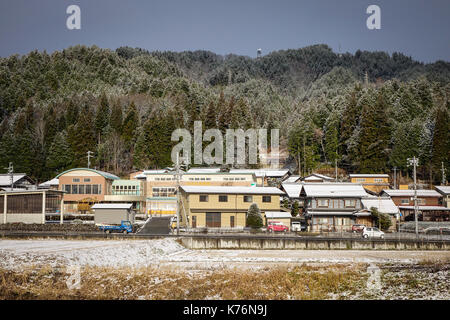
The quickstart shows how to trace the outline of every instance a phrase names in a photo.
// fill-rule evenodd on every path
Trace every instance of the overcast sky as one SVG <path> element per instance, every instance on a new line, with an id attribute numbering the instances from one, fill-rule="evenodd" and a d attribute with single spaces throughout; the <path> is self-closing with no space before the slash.
<path id="1" fill-rule="evenodd" d="M 450 0 L 387 0 L 383 1 L 369 0 L 190 0 L 0 0 L 0 56 L 5 57 L 14 54 L 24 54 L 36 49 L 51 52 L 79 44 L 115 49 L 122 46 L 140 47 L 149 50 L 165 50 L 178 51 L 203 49 L 222 54 L 232 53 L 254 57 L 258 48 L 265 54 L 275 50 L 297 48 L 320 43 L 328 44 L 335 51 L 354 53 L 357 49 L 374 51 L 401 52 L 419 61 L 430 62 L 438 60 L 450 61 Z M 69 30 L 66 26 L 66 8 L 74 3 L 81 8 L 81 30 Z M 367 15 L 366 10 L 371 3 L 381 7 L 381 30 L 369 30 L 366 26 Z"/>

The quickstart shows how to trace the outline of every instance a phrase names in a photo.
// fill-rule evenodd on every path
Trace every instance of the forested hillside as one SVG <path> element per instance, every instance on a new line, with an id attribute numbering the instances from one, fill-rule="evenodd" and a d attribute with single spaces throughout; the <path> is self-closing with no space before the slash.
<path id="1" fill-rule="evenodd" d="M 181 52 L 153 52 L 125 47 L 113 51 L 92 47 L 77 46 L 49 54 L 35 51 L 23 56 L 0 58 L 0 171 L 12 161 L 16 172 L 25 172 L 40 181 L 48 180 L 66 168 L 87 166 L 86 151 L 94 151 L 93 166 L 122 176 L 134 169 L 158 168 L 170 165 L 171 132 L 178 127 L 193 129 L 194 120 L 202 120 L 205 128 L 281 128 L 281 142 L 289 150 L 292 162 L 304 173 L 338 162 L 338 166 L 350 172 L 389 172 L 395 166 L 407 174 L 406 159 L 415 155 L 420 158 L 419 175 L 439 183 L 441 162 L 450 170 L 449 104 L 450 86 L 450 62 L 439 61 L 431 64 L 423 64 L 399 53 L 358 51 L 354 54 L 336 54 L 325 44 L 298 49 L 276 51 L 257 59 L 234 55 L 221 56 L 207 51 Z"/>

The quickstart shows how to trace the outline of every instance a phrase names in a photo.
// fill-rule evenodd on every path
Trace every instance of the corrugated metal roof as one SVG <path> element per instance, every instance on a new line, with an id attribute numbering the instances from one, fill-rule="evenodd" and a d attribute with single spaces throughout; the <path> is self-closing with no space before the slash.
<path id="1" fill-rule="evenodd" d="M 89 168 L 74 168 L 65 171 L 57 175 L 56 178 L 58 178 L 62 175 L 72 171 L 80 170 L 89 171 L 96 173 L 108 179 L 113 179 L 111 180 L 119 179 L 119 177 L 113 174 L 106 172 Z"/>
<path id="2" fill-rule="evenodd" d="M 188 193 L 208 193 L 213 194 L 217 193 L 226 194 L 274 194 L 279 195 L 286 194 L 279 189 L 274 187 L 254 187 L 232 186 L 179 186 L 182 190 Z"/>
<path id="3" fill-rule="evenodd" d="M 303 185 L 302 184 L 286 183 L 282 183 L 282 186 L 284 190 L 285 190 L 289 198 L 299 198 Z"/>
<path id="4" fill-rule="evenodd" d="M 399 213 L 399 209 L 398 208 L 393 201 L 389 198 L 370 197 L 368 198 L 362 198 L 361 201 L 363 205 L 366 209 L 370 210 L 371 206 L 377 208 L 379 212 L 383 213 L 394 214 Z"/>
<path id="5" fill-rule="evenodd" d="M 360 184 L 348 183 L 304 183 L 303 188 L 307 197 L 365 197 L 369 195 L 365 190 Z"/>
<path id="6" fill-rule="evenodd" d="M 435 186 L 435 187 L 439 192 L 443 194 L 448 195 L 450 194 L 450 186 Z"/>
<path id="7" fill-rule="evenodd" d="M 397 189 L 393 190 L 389 189 L 386 189 L 382 191 L 391 197 L 394 196 L 406 196 L 410 197 L 414 196 L 414 190 L 401 190 Z M 419 189 L 421 190 L 417 190 L 417 196 L 426 197 L 441 197 L 442 195 L 436 191 L 434 190 L 427 190 Z"/>
<path id="8" fill-rule="evenodd" d="M 280 212 L 282 211 L 276 212 L 268 212 L 270 211 L 266 212 L 265 213 L 266 218 L 270 219 L 285 218 L 292 218 L 291 214 L 288 212 Z"/>
<path id="9" fill-rule="evenodd" d="M 92 206 L 91 209 L 131 209 L 132 205 L 131 203 L 97 203 Z"/>

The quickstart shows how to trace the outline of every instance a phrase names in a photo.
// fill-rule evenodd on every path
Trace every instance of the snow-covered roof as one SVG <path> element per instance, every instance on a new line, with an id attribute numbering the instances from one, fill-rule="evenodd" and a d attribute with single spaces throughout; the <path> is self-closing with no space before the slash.
<path id="1" fill-rule="evenodd" d="M 301 177 L 297 175 L 292 175 L 294 176 L 291 176 L 284 180 L 283 183 L 295 183 L 300 180 Z"/>
<path id="2" fill-rule="evenodd" d="M 11 175 L 9 174 L 0 174 L 0 186 L 10 186 L 11 184 Z M 22 173 L 16 173 L 14 174 L 13 175 L 13 183 L 15 183 L 26 176 L 26 174 Z"/>
<path id="3" fill-rule="evenodd" d="M 383 213 L 394 214 L 398 213 L 399 211 L 398 207 L 394 203 L 391 198 L 385 197 L 370 197 L 366 198 L 362 198 L 361 201 L 364 207 L 369 210 L 373 207 L 377 208 L 379 212 Z"/>
<path id="4" fill-rule="evenodd" d="M 285 194 L 280 189 L 273 187 L 256 187 L 234 186 L 180 186 L 181 189 L 187 193 L 203 193 L 214 194 L 218 193 L 225 194 L 275 194 L 280 195 Z"/>
<path id="5" fill-rule="evenodd" d="M 91 209 L 131 209 L 132 205 L 131 203 L 100 203 L 102 204 L 97 203 L 92 206 Z"/>
<path id="6" fill-rule="evenodd" d="M 38 185 L 40 186 L 38 187 L 43 187 L 58 186 L 59 184 L 59 180 L 58 178 L 54 178 L 50 180 L 42 183 Z"/>
<path id="7" fill-rule="evenodd" d="M 389 178 L 389 175 L 387 174 L 349 174 L 350 179 L 351 178 L 356 177 L 354 178 L 361 177 L 365 177 L 382 178 Z"/>
<path id="8" fill-rule="evenodd" d="M 450 208 L 448 208 L 441 206 L 418 206 L 418 210 L 425 211 L 450 211 Z M 414 206 L 399 206 L 400 209 L 414 210 Z"/>
<path id="9" fill-rule="evenodd" d="M 450 186 L 435 186 L 435 189 L 442 194 L 446 195 L 450 195 Z"/>
<path id="10" fill-rule="evenodd" d="M 282 183 L 282 186 L 283 188 L 286 192 L 289 198 L 299 198 L 303 185 L 302 184 L 288 183 Z"/>
<path id="11" fill-rule="evenodd" d="M 187 173 L 216 173 L 220 172 L 220 168 L 216 167 L 214 168 L 192 168 L 187 171 Z"/>
<path id="12" fill-rule="evenodd" d="M 304 183 L 303 188 L 307 197 L 365 197 L 369 195 L 365 190 L 360 184 L 348 183 Z"/>
<path id="13" fill-rule="evenodd" d="M 278 177 L 276 178 L 282 177 L 289 173 L 288 169 L 277 170 L 265 169 L 230 169 L 230 173 L 253 173 L 258 177 Z"/>
<path id="14" fill-rule="evenodd" d="M 391 197 L 396 197 L 401 196 L 410 197 L 414 196 L 414 190 L 410 190 L 410 189 L 406 190 L 394 189 L 386 189 L 382 191 Z M 419 189 L 421 190 L 417 190 L 417 196 L 424 197 L 441 197 L 442 195 L 436 191 L 434 190 L 425 190 Z"/>
<path id="15" fill-rule="evenodd" d="M 291 213 L 287 212 L 283 212 L 279 211 L 275 212 L 270 211 L 266 211 L 265 214 L 266 218 L 269 219 L 287 218 L 292 218 Z"/>
<path id="16" fill-rule="evenodd" d="M 313 173 L 309 175 L 304 177 L 302 180 L 305 181 L 316 181 L 325 180 L 330 181 L 334 180 L 334 178 L 324 175 L 316 173 Z"/>

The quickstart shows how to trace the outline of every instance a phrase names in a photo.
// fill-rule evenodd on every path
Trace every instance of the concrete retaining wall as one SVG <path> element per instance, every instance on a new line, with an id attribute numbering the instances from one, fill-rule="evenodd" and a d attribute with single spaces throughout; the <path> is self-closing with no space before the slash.
<path id="1" fill-rule="evenodd" d="M 27 223 L 33 223 L 42 224 L 42 220 L 43 218 L 42 214 L 39 213 L 35 214 L 12 214 L 10 213 L 6 215 L 6 222 L 9 223 L 14 223 L 18 222 Z M 1 222 L 2 224 L 3 222 L 3 216 Z"/>
<path id="2" fill-rule="evenodd" d="M 277 238 L 272 239 L 252 237 L 254 238 L 225 237 L 183 237 L 181 240 L 183 245 L 191 249 L 297 249 L 352 250 L 350 249 L 359 250 L 450 250 L 450 242 L 437 241 L 433 241 L 397 240 L 372 240 L 340 239 L 287 239 Z"/>

